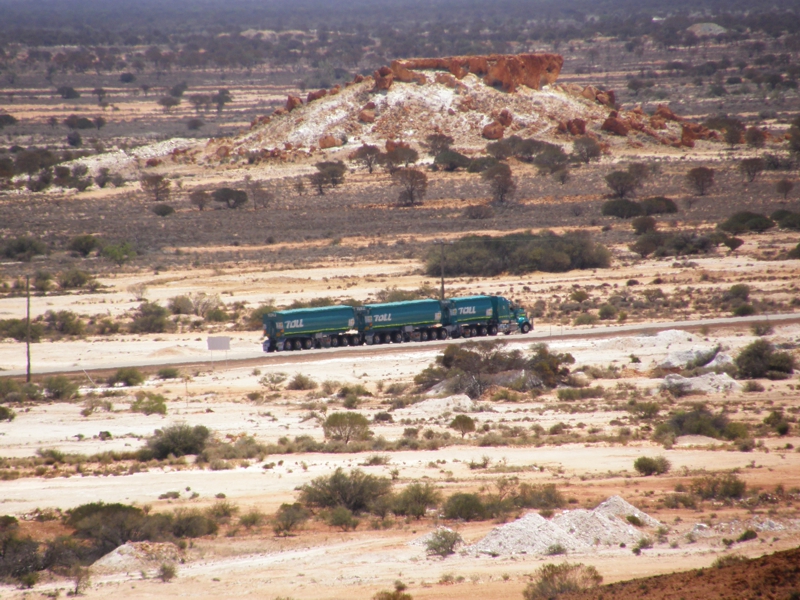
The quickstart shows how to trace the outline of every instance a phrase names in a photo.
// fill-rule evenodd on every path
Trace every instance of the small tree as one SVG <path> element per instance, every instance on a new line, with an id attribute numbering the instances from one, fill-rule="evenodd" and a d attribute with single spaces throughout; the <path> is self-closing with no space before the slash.
<path id="1" fill-rule="evenodd" d="M 228 89 L 219 89 L 217 93 L 211 97 L 211 102 L 215 104 L 216 106 L 217 113 L 221 113 L 225 105 L 233 101 L 233 99 Z"/>
<path id="2" fill-rule="evenodd" d="M 68 145 L 74 148 L 78 148 L 82 146 L 82 137 L 78 131 L 72 131 L 67 134 L 66 140 Z"/>
<path id="3" fill-rule="evenodd" d="M 653 217 L 647 216 L 640 216 L 632 220 L 631 224 L 636 235 L 642 235 L 649 232 L 656 231 L 657 227 L 657 222 Z"/>
<path id="4" fill-rule="evenodd" d="M 204 210 L 211 200 L 210 196 L 207 191 L 201 190 L 196 190 L 191 192 L 189 197 L 191 204 L 197 207 L 200 211 Z"/>
<path id="5" fill-rule="evenodd" d="M 330 414 L 322 424 L 325 438 L 344 442 L 342 443 L 347 444 L 351 441 L 360 441 L 368 439 L 372 436 L 367 418 L 359 413 L 350 411 L 346 412 L 339 412 Z"/>
<path id="6" fill-rule="evenodd" d="M 91 585 L 89 568 L 81 566 L 80 564 L 76 564 L 69 568 L 69 575 L 74 584 L 74 588 L 71 593 L 72 596 L 76 596 L 80 595 Z"/>
<path id="7" fill-rule="evenodd" d="M 463 439 L 467 433 L 475 432 L 475 423 L 473 419 L 467 415 L 459 414 L 451 422 L 449 426 L 457 431 L 461 434 Z"/>
<path id="8" fill-rule="evenodd" d="M 454 137 L 440 133 L 435 133 L 427 136 L 425 144 L 428 150 L 428 153 L 432 156 L 437 156 L 442 152 L 450 149 L 450 147 L 454 142 Z"/>
<path id="9" fill-rule="evenodd" d="M 580 161 L 587 164 L 593 160 L 598 159 L 601 155 L 601 146 L 597 141 L 587 136 L 576 139 L 573 145 L 573 155 Z"/>
<path id="10" fill-rule="evenodd" d="M 98 103 L 101 103 L 105 97 L 106 97 L 107 93 L 102 87 L 99 87 L 92 90 L 92 94 L 98 97 Z"/>
<path id="11" fill-rule="evenodd" d="M 775 188 L 777 193 L 781 195 L 786 199 L 788 195 L 794 188 L 794 184 L 790 179 L 784 178 L 777 182 Z"/>
<path id="12" fill-rule="evenodd" d="M 162 97 L 158 100 L 158 104 L 162 107 L 165 113 L 170 113 L 172 109 L 180 104 L 181 99 L 170 95 Z"/>
<path id="13" fill-rule="evenodd" d="M 380 149 L 374 145 L 363 144 L 354 152 L 353 159 L 361 164 L 366 168 L 371 175 L 375 167 L 378 163 L 381 155 Z"/>
<path id="14" fill-rule="evenodd" d="M 267 208 L 274 199 L 274 193 L 264 187 L 263 182 L 259 181 L 253 180 L 249 174 L 244 177 L 244 184 L 253 207 L 255 211 L 258 207 Z"/>
<path id="15" fill-rule="evenodd" d="M 560 594 L 572 592 L 578 592 L 598 586 L 602 581 L 602 577 L 594 566 L 586 566 L 582 564 L 575 564 L 563 563 L 558 565 L 554 564 L 545 564 L 536 572 L 536 580 L 529 584 L 523 591 L 523 600 L 550 600 Z"/>
<path id="16" fill-rule="evenodd" d="M 637 458 L 634 462 L 634 467 L 636 471 L 645 476 L 658 475 L 669 472 L 671 465 L 669 461 L 664 456 L 654 457 L 643 457 L 645 456 Z"/>
<path id="17" fill-rule="evenodd" d="M 517 186 L 510 167 L 504 163 L 499 163 L 483 172 L 482 177 L 489 185 L 491 190 L 494 201 L 498 203 L 503 203 L 512 197 L 516 190 Z"/>
<path id="18" fill-rule="evenodd" d="M 748 158 L 742 160 L 739 166 L 739 168 L 743 175 L 749 182 L 753 182 L 765 169 L 765 161 L 761 158 Z"/>
<path id="19" fill-rule="evenodd" d="M 704 196 L 707 192 L 714 184 L 715 171 L 713 169 L 706 167 L 695 167 L 688 172 L 686 177 L 689 185 L 699 196 Z"/>
<path id="20" fill-rule="evenodd" d="M 177 567 L 172 563 L 165 562 L 160 565 L 157 576 L 163 583 L 167 583 L 173 579 L 177 576 Z"/>
<path id="21" fill-rule="evenodd" d="M 615 197 L 622 199 L 632 194 L 640 184 L 640 182 L 635 175 L 627 171 L 614 171 L 605 177 L 606 184 L 611 190 Z"/>
<path id="22" fill-rule="evenodd" d="M 314 164 L 319 171 L 310 177 L 311 183 L 317 190 L 319 195 L 323 195 L 326 187 L 336 187 L 344 182 L 344 178 L 347 168 L 342 161 L 333 162 L 331 161 L 325 161 Z"/>
<path id="23" fill-rule="evenodd" d="M 419 158 L 418 152 L 414 149 L 401 146 L 396 148 L 391 151 L 381 155 L 380 160 L 388 171 L 392 174 L 402 166 L 407 168 L 412 164 L 417 162 Z"/>
<path id="24" fill-rule="evenodd" d="M 748 128 L 745 134 L 745 140 L 748 146 L 752 148 L 763 148 L 766 142 L 767 133 L 755 126 Z"/>
<path id="25" fill-rule="evenodd" d="M 233 209 L 239 208 L 248 202 L 247 193 L 243 191 L 225 187 L 216 190 L 211 194 L 214 201 L 225 204 L 228 208 Z"/>
<path id="26" fill-rule="evenodd" d="M 142 176 L 140 183 L 142 190 L 155 202 L 164 202 L 169 198 L 171 189 L 171 182 L 165 178 L 163 174 L 147 174 Z"/>
<path id="27" fill-rule="evenodd" d="M 406 206 L 412 206 L 422 200 L 427 190 L 428 180 L 426 174 L 420 170 L 409 168 L 396 170 L 392 175 L 393 183 L 401 187 L 401 191 L 399 197 L 400 203 Z"/>

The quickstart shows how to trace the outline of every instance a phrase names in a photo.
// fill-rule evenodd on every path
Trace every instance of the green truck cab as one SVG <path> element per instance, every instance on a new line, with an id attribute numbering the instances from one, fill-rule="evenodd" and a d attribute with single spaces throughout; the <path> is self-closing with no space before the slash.
<path id="1" fill-rule="evenodd" d="M 452 327 L 452 336 L 457 337 L 495 336 L 499 333 L 509 334 L 516 331 L 527 333 L 533 328 L 526 312 L 521 308 L 502 296 L 490 296 L 480 295 L 476 296 L 454 298 L 448 301 L 449 309 L 449 323 Z"/>

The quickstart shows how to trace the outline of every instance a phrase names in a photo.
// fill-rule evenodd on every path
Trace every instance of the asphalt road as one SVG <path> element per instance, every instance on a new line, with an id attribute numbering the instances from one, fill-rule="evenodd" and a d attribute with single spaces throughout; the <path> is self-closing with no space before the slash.
<path id="1" fill-rule="evenodd" d="M 478 338 L 478 340 L 493 339 L 536 343 L 560 340 L 615 337 L 629 335 L 654 334 L 660 331 L 675 329 L 684 330 L 697 330 L 703 327 L 741 327 L 756 323 L 768 322 L 776 324 L 800 323 L 800 313 L 781 314 L 658 322 L 621 325 L 604 325 L 588 328 L 574 329 L 567 327 L 544 325 L 525 335 L 515 334 L 493 338 Z M 386 355 L 399 355 L 419 352 L 423 343 L 425 349 L 442 349 L 451 344 L 466 343 L 477 339 L 472 338 L 416 343 L 388 344 L 373 346 L 342 347 L 334 349 L 318 349 L 264 354 L 250 358 L 227 360 L 227 368 L 257 367 L 274 362 L 294 364 L 306 364 L 329 359 L 332 353 L 339 355 L 345 354 L 355 360 L 363 356 Z M 165 366 L 203 369 L 209 366 L 209 360 L 199 361 L 195 359 L 180 360 L 165 358 L 155 363 L 151 360 L 138 363 L 134 361 L 125 366 L 136 367 L 146 374 L 150 374 Z M 115 372 L 118 367 L 106 368 L 84 365 L 71 369 L 38 373 L 34 376 L 75 373 L 84 370 L 94 379 L 105 377 Z M 216 367 L 221 369 L 224 362 L 217 360 Z M 7 373 L 16 378 L 24 375 L 19 373 Z M 254 340 L 257 334 L 253 332 Z"/>

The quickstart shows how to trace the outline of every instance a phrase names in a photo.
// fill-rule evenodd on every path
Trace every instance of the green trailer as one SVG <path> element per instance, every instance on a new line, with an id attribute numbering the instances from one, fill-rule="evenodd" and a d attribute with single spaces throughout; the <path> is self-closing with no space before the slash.
<path id="1" fill-rule="evenodd" d="M 263 350 L 269 352 L 276 351 L 336 347 L 342 345 L 356 345 L 362 343 L 358 327 L 361 308 L 348 306 L 330 306 L 320 308 L 294 309 L 269 313 L 263 316 L 264 333 Z"/>
<path id="2" fill-rule="evenodd" d="M 437 300 L 430 299 L 401 302 L 364 305 L 364 311 L 362 329 L 364 341 L 368 344 L 376 344 L 393 342 L 424 341 L 435 339 L 446 339 L 449 335 L 451 327 L 444 323 L 442 303 Z"/>
<path id="3" fill-rule="evenodd" d="M 490 335 L 494 336 L 500 333 L 509 334 L 516 331 L 527 333 L 532 329 L 532 325 L 525 311 L 504 297 L 480 295 L 476 296 L 454 298 L 448 301 L 449 307 L 449 316 L 448 323 L 454 337 L 470 337 Z"/>

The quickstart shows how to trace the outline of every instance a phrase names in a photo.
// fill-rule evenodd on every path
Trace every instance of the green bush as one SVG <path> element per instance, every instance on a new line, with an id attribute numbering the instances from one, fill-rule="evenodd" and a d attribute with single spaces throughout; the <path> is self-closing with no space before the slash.
<path id="1" fill-rule="evenodd" d="M 752 529 L 747 529 L 737 538 L 737 542 L 744 542 L 759 538 L 756 531 Z"/>
<path id="2" fill-rule="evenodd" d="M 166 399 L 162 395 L 149 392 L 139 392 L 136 396 L 135 401 L 131 403 L 130 408 L 131 412 L 142 413 L 146 415 L 157 414 L 165 415 L 167 412 Z"/>
<path id="3" fill-rule="evenodd" d="M 723 222 L 718 225 L 719 229 L 734 234 L 749 232 L 762 232 L 775 226 L 775 222 L 762 214 L 748 211 L 742 211 L 736 213 Z"/>
<path id="4" fill-rule="evenodd" d="M 343 506 L 338 506 L 330 511 L 327 521 L 330 526 L 340 528 L 344 531 L 355 530 L 360 522 L 354 515 L 352 511 Z"/>
<path id="5" fill-rule="evenodd" d="M 368 439 L 372 436 L 368 419 L 359 413 L 350 411 L 346 412 L 341 412 L 331 413 L 322 424 L 324 434 L 326 439 L 340 441 L 347 445 L 350 441 L 362 441 Z"/>
<path id="6" fill-rule="evenodd" d="M 320 508 L 334 508 L 338 506 L 343 506 L 354 513 L 359 513 L 365 511 L 380 498 L 388 494 L 391 488 L 391 481 L 387 478 L 369 475 L 357 469 L 353 470 L 348 474 L 341 468 L 337 468 L 333 474 L 316 478 L 310 483 L 300 487 L 300 497 L 302 502 L 309 506 Z"/>
<path id="7" fill-rule="evenodd" d="M 46 378 L 44 381 L 44 387 L 47 397 L 56 400 L 63 400 L 68 401 L 77 396 L 79 387 L 69 379 L 67 377 L 59 375 Z"/>
<path id="8" fill-rule="evenodd" d="M 16 414 L 13 410 L 9 408 L 4 406 L 0 406 L 0 421 L 10 421 L 8 422 L 15 420 Z"/>
<path id="9" fill-rule="evenodd" d="M 722 500 L 739 499 L 746 493 L 746 483 L 733 473 L 722 475 L 708 475 L 694 480 L 691 485 L 692 493 L 705 500 Z"/>
<path id="10" fill-rule="evenodd" d="M 434 160 L 434 165 L 445 171 L 454 171 L 460 168 L 467 168 L 472 162 L 469 158 L 462 154 L 453 150 L 447 149 L 437 154 Z"/>
<path id="11" fill-rule="evenodd" d="M 180 371 L 178 368 L 170 367 L 160 368 L 157 372 L 157 377 L 162 380 L 171 379 L 175 379 L 180 378 Z"/>
<path id="12" fill-rule="evenodd" d="M 634 467 L 637 472 L 645 476 L 658 475 L 669 472 L 671 465 L 669 461 L 664 456 L 654 457 L 643 457 L 645 456 L 637 458 L 634 462 Z"/>
<path id="13" fill-rule="evenodd" d="M 148 441 L 146 447 L 155 459 L 163 460 L 171 455 L 178 457 L 186 455 L 197 455 L 203 452 L 210 437 L 210 430 L 203 426 L 192 427 L 186 424 L 177 424 L 157 431 Z"/>
<path id="14" fill-rule="evenodd" d="M 752 316 L 757 313 L 756 309 L 753 305 L 749 304 L 743 304 L 734 308 L 732 311 L 733 316 L 740 317 Z"/>
<path id="15" fill-rule="evenodd" d="M 764 339 L 759 339 L 746 346 L 734 360 L 740 377 L 746 379 L 754 379 L 766 377 L 772 379 L 784 379 L 794 372 L 795 361 L 791 354 L 784 352 L 777 352 L 772 344 Z"/>
<path id="16" fill-rule="evenodd" d="M 656 214 L 670 214 L 678 212 L 677 204 L 671 199 L 664 197 L 652 197 L 641 201 L 641 206 L 644 214 L 648 216 Z"/>
<path id="17" fill-rule="evenodd" d="M 85 325 L 76 314 L 67 310 L 57 311 L 47 311 L 44 316 L 44 320 L 46 324 L 46 329 L 57 334 L 75 336 L 82 336 L 85 332 Z"/>
<path id="18" fill-rule="evenodd" d="M 432 533 L 426 543 L 426 550 L 428 555 L 435 555 L 444 558 L 455 553 L 455 549 L 459 543 L 463 542 L 461 536 L 456 532 L 441 527 Z"/>
<path id="19" fill-rule="evenodd" d="M 47 246 L 41 241 L 25 236 L 20 236 L 13 239 L 9 239 L 2 244 L 2 255 L 7 258 L 27 262 L 31 261 L 34 256 L 46 254 L 48 251 Z"/>
<path id="20" fill-rule="evenodd" d="M 641 216 L 633 219 L 631 224 L 635 234 L 640 235 L 651 232 L 656 231 L 657 227 L 657 222 L 653 217 L 647 216 Z"/>
<path id="21" fill-rule="evenodd" d="M 169 310 L 153 302 L 143 302 L 138 308 L 133 320 L 129 327 L 131 333 L 162 333 L 168 330 L 171 324 L 168 319 Z"/>
<path id="22" fill-rule="evenodd" d="M 166 217 L 170 215 L 175 213 L 175 209 L 171 206 L 167 204 L 157 204 L 151 208 L 153 213 L 160 217 Z"/>
<path id="23" fill-rule="evenodd" d="M 455 277 L 468 275 L 481 276 L 495 276 L 505 272 L 518 274 L 536 271 L 551 272 L 563 272 L 574 269 L 607 268 L 610 263 L 610 253 L 605 246 L 595 243 L 587 232 L 568 232 L 561 235 L 546 231 L 538 234 L 524 233 L 495 237 L 469 235 L 461 238 L 448 248 L 445 264 L 445 276 Z M 426 258 L 425 272 L 430 276 L 439 277 L 441 270 L 441 254 L 438 248 L 430 248 Z"/>
<path id="24" fill-rule="evenodd" d="M 310 513 L 299 503 L 290 504 L 284 503 L 279 508 L 272 520 L 273 530 L 276 535 L 283 536 L 288 536 L 309 519 Z"/>
<path id="25" fill-rule="evenodd" d="M 536 573 L 535 580 L 527 585 L 523 592 L 523 600 L 551 600 L 561 594 L 579 592 L 596 587 L 602 583 L 602 577 L 597 571 L 595 567 L 578 564 L 563 563 L 558 565 L 554 564 L 545 564 Z"/>
<path id="26" fill-rule="evenodd" d="M 592 313 L 582 313 L 577 316 L 573 321 L 573 325 L 578 326 L 594 325 L 598 322 L 598 317 Z"/>
<path id="27" fill-rule="evenodd" d="M 461 433 L 463 439 L 467 433 L 475 432 L 475 421 L 467 415 L 459 414 L 450 422 L 449 427 L 454 429 L 460 433 Z"/>
<path id="28" fill-rule="evenodd" d="M 173 579 L 177 576 L 177 568 L 174 564 L 165 562 L 160 565 L 156 576 L 164 583 L 167 583 Z"/>
<path id="29" fill-rule="evenodd" d="M 57 279 L 59 286 L 63 289 L 74 289 L 83 287 L 93 280 L 92 276 L 87 272 L 77 269 L 69 269 L 69 270 L 59 275 Z"/>
<path id="30" fill-rule="evenodd" d="M 134 247 L 129 242 L 123 242 L 119 243 L 109 244 L 104 245 L 100 251 L 100 255 L 109 260 L 121 266 L 130 260 L 136 257 L 137 253 Z"/>
<path id="31" fill-rule="evenodd" d="M 286 386 L 286 389 L 291 390 L 311 390 L 318 387 L 318 383 L 309 377 L 298 373 L 292 378 Z"/>
<path id="32" fill-rule="evenodd" d="M 28 329 L 26 319 L 6 319 L 0 321 L 0 338 L 12 338 L 19 342 L 26 341 Z M 30 323 L 30 338 L 32 343 L 39 343 L 45 332 L 44 326 L 41 323 Z"/>
<path id="33" fill-rule="evenodd" d="M 68 245 L 69 250 L 78 254 L 83 257 L 86 257 L 100 247 L 100 241 L 93 235 L 86 234 L 77 236 L 71 239 Z"/>
<path id="34" fill-rule="evenodd" d="M 579 388 L 564 388 L 557 390 L 557 395 L 559 400 L 566 401 L 580 400 L 585 399 L 602 397 L 605 391 L 600 385 L 595 387 Z"/>
<path id="35" fill-rule="evenodd" d="M 598 315 L 601 320 L 607 320 L 615 318 L 617 316 L 618 312 L 617 308 L 612 304 L 606 303 L 599 308 Z"/>
<path id="36" fill-rule="evenodd" d="M 427 509 L 437 507 L 442 497 L 433 484 L 427 483 L 414 483 L 410 484 L 400 493 L 395 498 L 393 504 L 393 511 L 396 515 L 413 517 L 419 519 L 425 515 Z"/>
<path id="37" fill-rule="evenodd" d="M 612 216 L 624 219 L 629 219 L 643 215 L 644 211 L 641 205 L 634 201 L 621 198 L 619 199 L 609 200 L 602 205 L 601 210 L 602 215 L 607 216 Z"/>
<path id="38" fill-rule="evenodd" d="M 482 520 L 486 517 L 486 508 L 480 497 L 476 494 L 466 493 L 456 493 L 448 498 L 443 507 L 443 514 L 446 519 L 455 519 L 467 521 Z"/>
<path id="39" fill-rule="evenodd" d="M 124 367 L 117 370 L 108 380 L 108 384 L 113 386 L 119 383 L 129 387 L 142 385 L 145 381 L 145 377 L 136 367 Z"/>
<path id="40" fill-rule="evenodd" d="M 519 489 L 513 499 L 514 505 L 523 508 L 531 508 L 541 510 L 551 510 L 564 507 L 567 503 L 566 499 L 558 490 L 554 484 L 530 484 L 524 483 L 519 486 Z"/>

